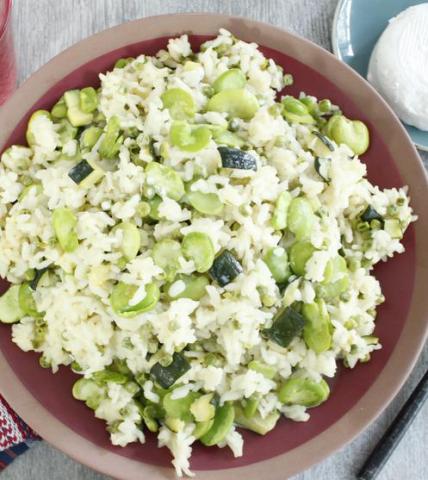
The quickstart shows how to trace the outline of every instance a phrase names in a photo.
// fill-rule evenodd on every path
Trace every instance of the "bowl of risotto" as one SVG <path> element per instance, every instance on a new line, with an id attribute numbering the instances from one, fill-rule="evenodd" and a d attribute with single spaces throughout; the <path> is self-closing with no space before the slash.
<path id="1" fill-rule="evenodd" d="M 298 473 L 350 441 L 382 411 L 403 383 L 416 360 L 426 335 L 424 287 L 428 274 L 422 255 L 428 227 L 426 203 L 427 181 L 423 165 L 398 119 L 369 85 L 354 72 L 316 45 L 273 26 L 223 15 L 187 14 L 148 18 L 121 25 L 84 40 L 53 59 L 29 79 L 0 111 L 0 277 L 0 390 L 19 414 L 46 440 L 83 463 L 116 478 L 192 476 L 203 479 L 249 478 L 261 473 L 267 480 Z"/>

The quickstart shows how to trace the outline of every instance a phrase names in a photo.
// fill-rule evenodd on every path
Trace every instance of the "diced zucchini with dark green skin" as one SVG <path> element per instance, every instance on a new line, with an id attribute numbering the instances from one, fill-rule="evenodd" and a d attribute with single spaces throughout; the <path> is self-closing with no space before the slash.
<path id="1" fill-rule="evenodd" d="M 0 298 L 0 322 L 9 324 L 17 322 L 25 315 L 25 312 L 21 309 L 19 299 L 20 285 L 12 285 Z"/>
<path id="2" fill-rule="evenodd" d="M 88 160 L 83 160 L 80 162 L 71 169 L 68 174 L 71 179 L 77 184 L 78 184 L 88 176 L 94 171 L 93 167 L 86 161 Z"/>
<path id="3" fill-rule="evenodd" d="M 301 314 L 291 307 L 286 307 L 278 312 L 275 316 L 271 327 L 262 331 L 263 335 L 270 340 L 285 348 L 291 343 L 293 339 L 302 333 L 305 323 L 304 318 Z"/>
<path id="4" fill-rule="evenodd" d="M 166 366 L 163 366 L 159 363 L 157 363 L 151 368 L 150 373 L 151 378 L 156 382 L 163 388 L 169 388 L 182 376 L 190 369 L 190 365 L 184 355 L 177 352 L 173 354 L 173 359 L 170 365 Z"/>
<path id="5" fill-rule="evenodd" d="M 95 164 L 90 164 L 87 160 L 83 159 L 69 171 L 69 177 L 78 185 L 83 188 L 89 188 L 100 180 L 104 175 L 104 171 L 100 168 L 94 165 Z"/>
<path id="6" fill-rule="evenodd" d="M 312 132 L 315 136 L 319 138 L 324 145 L 332 152 L 336 149 L 335 148 L 331 141 L 324 135 L 319 132 L 315 130 L 315 131 Z"/>
<path id="7" fill-rule="evenodd" d="M 239 169 L 244 170 L 257 170 L 257 162 L 255 157 L 249 153 L 238 148 L 234 148 L 223 146 L 219 146 L 217 149 L 220 154 L 223 168 Z"/>
<path id="8" fill-rule="evenodd" d="M 366 209 L 361 215 L 361 220 L 365 222 L 370 222 L 373 220 L 378 220 L 383 223 L 384 219 L 383 218 L 372 206 L 368 205 Z"/>
<path id="9" fill-rule="evenodd" d="M 277 411 L 272 412 L 263 419 L 260 414 L 256 414 L 250 418 L 245 415 L 242 409 L 239 405 L 235 405 L 235 421 L 237 425 L 244 428 L 252 431 L 260 435 L 265 435 L 275 427 L 277 422 L 280 417 L 280 413 Z"/>
<path id="10" fill-rule="evenodd" d="M 216 257 L 212 266 L 209 272 L 211 277 L 222 287 L 228 284 L 234 280 L 237 276 L 243 272 L 243 268 L 239 262 L 231 252 L 225 249 L 221 254 Z"/>
<path id="11" fill-rule="evenodd" d="M 327 183 L 330 181 L 329 171 L 330 165 L 331 163 L 329 159 L 318 157 L 316 157 L 314 162 L 314 166 L 316 171 L 321 178 Z"/>
<path id="12" fill-rule="evenodd" d="M 32 290 L 36 290 L 37 286 L 39 282 L 43 276 L 48 270 L 48 267 L 42 269 L 36 270 L 34 276 L 30 282 L 29 285 Z"/>
<path id="13" fill-rule="evenodd" d="M 225 403 L 224 405 L 217 408 L 212 427 L 204 435 L 200 437 L 200 441 L 207 446 L 211 446 L 215 445 L 224 440 L 230 430 L 233 426 L 235 415 L 235 411 L 233 405 L 230 403 Z"/>

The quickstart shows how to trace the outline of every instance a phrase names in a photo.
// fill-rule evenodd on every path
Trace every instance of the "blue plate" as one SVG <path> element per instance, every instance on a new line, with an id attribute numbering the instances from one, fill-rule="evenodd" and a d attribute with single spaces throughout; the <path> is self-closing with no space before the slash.
<path id="1" fill-rule="evenodd" d="M 371 53 L 379 37 L 387 26 L 388 20 L 410 6 L 424 3 L 428 0 L 340 0 L 337 7 L 333 23 L 332 38 L 333 51 L 336 56 L 354 69 L 364 77 L 366 77 Z M 428 151 L 428 132 L 420 130 L 414 127 L 404 124 L 415 145 L 422 150 Z"/>

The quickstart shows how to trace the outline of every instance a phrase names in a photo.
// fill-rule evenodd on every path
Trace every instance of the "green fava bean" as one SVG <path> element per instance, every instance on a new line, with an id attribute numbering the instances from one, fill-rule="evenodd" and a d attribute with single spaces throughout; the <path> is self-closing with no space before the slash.
<path id="1" fill-rule="evenodd" d="M 326 134 L 338 144 L 346 144 L 356 155 L 360 155 L 366 152 L 369 147 L 370 139 L 369 131 L 366 125 L 362 122 L 358 120 L 351 120 L 342 115 L 333 115 L 329 120 L 326 127 Z"/>
<path id="2" fill-rule="evenodd" d="M 315 124 L 315 120 L 311 115 L 308 108 L 304 103 L 297 99 L 291 96 L 287 96 L 282 99 L 283 112 L 283 116 L 291 123 L 311 124 Z"/>
<path id="3" fill-rule="evenodd" d="M 129 305 L 138 289 L 138 286 L 127 284 L 123 282 L 119 282 L 113 289 L 110 298 L 111 305 L 115 313 L 121 316 L 130 318 L 142 313 L 152 310 L 158 302 L 160 296 L 160 292 L 158 287 L 155 283 L 151 283 L 145 286 L 145 295 L 143 299 L 134 305 Z"/>
<path id="4" fill-rule="evenodd" d="M 37 310 L 35 301 L 33 295 L 33 291 L 31 288 L 29 283 L 24 283 L 20 285 L 18 297 L 19 305 L 24 314 L 34 317 L 39 317 L 43 315 Z"/>
<path id="5" fill-rule="evenodd" d="M 214 423 L 214 419 L 212 419 L 207 421 L 201 422 L 197 422 L 193 431 L 191 435 L 195 437 L 195 439 L 199 439 L 207 433 L 212 427 Z"/>
<path id="6" fill-rule="evenodd" d="M 80 143 L 82 148 L 86 148 L 91 149 L 96 144 L 102 133 L 102 129 L 98 127 L 92 126 L 83 131 L 80 137 Z"/>
<path id="7" fill-rule="evenodd" d="M 291 247 L 289 251 L 289 256 L 291 269 L 295 274 L 300 276 L 304 276 L 306 272 L 306 264 L 316 250 L 311 243 L 307 242 L 295 242 Z"/>
<path id="8" fill-rule="evenodd" d="M 97 109 L 98 103 L 98 99 L 96 90 L 92 87 L 87 87 L 80 90 L 80 109 L 86 113 L 90 113 Z"/>
<path id="9" fill-rule="evenodd" d="M 66 117 L 67 113 L 67 107 L 65 103 L 64 97 L 61 97 L 58 101 L 53 107 L 51 111 L 51 115 L 56 119 L 61 119 Z"/>
<path id="10" fill-rule="evenodd" d="M 243 404 L 242 410 L 246 418 L 251 418 L 255 416 L 260 403 L 260 398 L 256 396 L 252 396 L 252 397 L 245 399 L 242 402 L 242 406 Z M 235 412 L 236 414 L 236 409 Z"/>
<path id="11" fill-rule="evenodd" d="M 11 324 L 17 322 L 22 319 L 25 313 L 21 308 L 19 299 L 20 285 L 12 285 L 7 291 L 0 296 L 0 323 L 4 323 Z"/>
<path id="12" fill-rule="evenodd" d="M 279 247 L 272 247 L 266 254 L 263 259 L 266 264 L 271 272 L 272 276 L 277 284 L 281 284 L 287 281 L 291 274 L 289 265 L 287 252 L 283 248 Z"/>
<path id="13" fill-rule="evenodd" d="M 172 118 L 176 120 L 183 120 L 193 118 L 195 114 L 197 109 L 195 101 L 190 93 L 180 88 L 170 88 L 164 92 L 161 96 L 164 108 L 168 109 Z"/>
<path id="14" fill-rule="evenodd" d="M 349 276 L 346 261 L 342 256 L 338 255 L 329 261 L 324 272 L 324 280 L 317 286 L 317 294 L 322 298 L 328 300 L 333 299 L 346 291 L 349 286 Z"/>
<path id="15" fill-rule="evenodd" d="M 42 117 L 46 117 L 50 122 L 50 114 L 48 111 L 44 110 L 36 110 L 31 116 L 28 123 L 26 134 L 26 139 L 29 146 L 33 146 L 37 144 L 37 140 L 33 130 L 34 130 L 37 118 Z"/>
<path id="16" fill-rule="evenodd" d="M 122 238 L 121 249 L 126 259 L 129 261 L 135 258 L 139 251 L 141 244 L 141 238 L 140 233 L 136 225 L 130 222 L 122 222 L 114 228 L 122 230 Z"/>
<path id="17" fill-rule="evenodd" d="M 232 427 L 235 416 L 235 411 L 233 405 L 229 403 L 226 403 L 222 406 L 217 408 L 215 413 L 214 422 L 211 428 L 204 435 L 200 437 L 200 441 L 207 446 L 212 446 L 217 444 L 223 440 L 229 432 Z"/>
<path id="18" fill-rule="evenodd" d="M 297 197 L 291 200 L 288 210 L 288 229 L 295 235 L 298 240 L 309 238 L 315 222 L 315 216 L 311 204 L 305 199 Z"/>
<path id="19" fill-rule="evenodd" d="M 120 127 L 119 120 L 116 116 L 112 116 L 109 120 L 107 124 L 105 136 L 101 142 L 99 149 L 99 153 L 102 158 L 110 159 L 115 157 L 118 153 L 120 149 L 123 139 L 120 135 Z"/>
<path id="20" fill-rule="evenodd" d="M 236 147 L 240 148 L 244 146 L 245 142 L 243 139 L 236 134 L 227 130 L 225 131 L 217 132 L 213 132 L 214 139 L 218 145 L 223 145 L 231 147 Z"/>
<path id="21" fill-rule="evenodd" d="M 232 118 L 240 118 L 244 120 L 250 120 L 255 114 L 259 108 L 259 104 L 256 97 L 246 89 L 227 89 L 229 90 L 224 90 L 214 95 L 208 102 L 206 106 L 206 111 L 214 111 L 228 114 Z"/>
<path id="22" fill-rule="evenodd" d="M 233 69 L 228 70 L 223 73 L 214 81 L 213 86 L 215 93 L 226 90 L 235 89 L 241 89 L 245 87 L 246 83 L 246 78 L 244 74 L 241 70 L 236 68 L 231 68 Z"/>
<path id="23" fill-rule="evenodd" d="M 163 239 L 154 245 L 152 253 L 153 259 L 156 265 L 163 269 L 165 273 L 165 279 L 169 281 L 173 280 L 179 267 L 180 267 L 179 259 L 182 253 L 180 243 L 174 240 L 170 239 Z"/>
<path id="24" fill-rule="evenodd" d="M 182 250 L 185 257 L 190 260 L 193 260 L 197 272 L 202 273 L 207 272 L 213 264 L 215 256 L 215 253 L 213 245 L 209 236 L 201 232 L 192 232 L 183 237 Z"/>
<path id="25" fill-rule="evenodd" d="M 189 191 L 186 196 L 188 201 L 193 208 L 199 212 L 208 215 L 220 215 L 222 212 L 224 207 L 217 194 L 215 193 L 205 193 L 198 191 L 193 192 Z"/>
<path id="26" fill-rule="evenodd" d="M 273 213 L 271 222 L 275 230 L 283 230 L 287 227 L 288 211 L 292 198 L 289 192 L 285 191 L 278 196 L 276 201 L 275 208 Z"/>
<path id="27" fill-rule="evenodd" d="M 173 390 L 164 396 L 162 401 L 162 405 L 166 413 L 166 416 L 174 418 L 178 418 L 184 421 L 189 422 L 193 420 L 193 418 L 190 409 L 192 405 L 199 396 L 199 394 L 195 392 L 191 392 L 184 397 L 176 399 L 173 398 Z"/>
<path id="28" fill-rule="evenodd" d="M 78 246 L 78 239 L 76 231 L 77 219 L 73 212 L 67 208 L 58 208 L 52 212 L 52 223 L 55 234 L 62 249 L 66 252 L 73 252 Z"/>
<path id="29" fill-rule="evenodd" d="M 260 414 L 256 414 L 251 417 L 247 417 L 243 411 L 239 406 L 235 406 L 235 420 L 236 424 L 242 427 L 252 431 L 261 435 L 265 435 L 275 427 L 277 422 L 280 417 L 280 413 L 276 411 L 271 413 L 264 418 L 262 418 Z"/>
<path id="30" fill-rule="evenodd" d="M 314 407 L 319 405 L 327 399 L 330 393 L 329 385 L 322 379 L 319 383 L 312 380 L 303 378 L 291 378 L 282 385 L 278 393 L 278 398 L 282 403 L 290 405 L 301 405 L 307 407 Z"/>
<path id="31" fill-rule="evenodd" d="M 149 186 L 153 188 L 157 195 L 162 196 L 160 197 L 166 196 L 178 201 L 182 198 L 185 192 L 184 184 L 179 174 L 169 167 L 156 162 L 152 162 L 147 165 L 145 172 L 146 174 L 146 181 Z"/>
<path id="32" fill-rule="evenodd" d="M 256 360 L 252 360 L 248 365 L 248 368 L 262 374 L 263 375 L 267 378 L 272 380 L 275 376 L 277 372 L 275 368 L 264 363 Z"/>
<path id="33" fill-rule="evenodd" d="M 172 299 L 185 298 L 189 298 L 195 301 L 200 300 L 206 293 L 206 287 L 209 283 L 208 277 L 201 275 L 187 275 L 181 274 L 175 278 L 173 283 L 167 284 L 165 290 L 168 296 Z M 183 281 L 183 284 L 179 283 Z"/>
<path id="34" fill-rule="evenodd" d="M 181 150 L 191 153 L 197 152 L 206 147 L 212 138 L 212 134 L 210 128 L 203 126 L 193 126 L 183 121 L 177 121 L 172 124 L 170 131 L 170 140 L 172 145 L 175 146 Z"/>
<path id="35" fill-rule="evenodd" d="M 329 315 L 324 300 L 318 300 L 317 302 L 309 304 L 304 304 L 302 308 L 302 313 L 305 319 L 305 326 L 303 332 L 303 337 L 307 346 L 309 348 L 317 353 L 321 353 L 329 349 L 331 345 L 332 337 L 331 331 L 332 327 Z"/>

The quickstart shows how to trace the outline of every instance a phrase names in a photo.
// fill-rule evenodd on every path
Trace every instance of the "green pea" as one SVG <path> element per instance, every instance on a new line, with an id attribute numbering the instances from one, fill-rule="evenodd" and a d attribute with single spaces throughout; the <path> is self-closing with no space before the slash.
<path id="1" fill-rule="evenodd" d="M 214 81 L 213 86 L 215 93 L 226 90 L 235 89 L 241 89 L 245 87 L 246 83 L 246 78 L 244 74 L 241 70 L 236 68 L 233 68 L 228 70 L 223 73 Z"/>
<path id="2" fill-rule="evenodd" d="M 216 193 L 205 193 L 198 191 L 191 191 L 187 193 L 186 197 L 191 206 L 197 211 L 206 215 L 221 215 L 224 206 Z"/>
<path id="3" fill-rule="evenodd" d="M 110 296 L 110 302 L 114 312 L 121 316 L 130 318 L 142 313 L 152 310 L 158 302 L 160 295 L 159 287 L 154 283 L 150 283 L 145 286 L 145 297 L 140 302 L 135 305 L 129 305 L 129 303 L 133 298 L 138 288 L 137 286 L 124 283 L 125 282 L 120 282 L 115 285 Z"/>
<path id="4" fill-rule="evenodd" d="M 197 272 L 202 273 L 207 272 L 211 267 L 214 261 L 215 253 L 213 245 L 209 236 L 201 232 L 193 232 L 188 234 L 183 238 L 182 245 L 182 250 L 185 257 L 194 261 L 195 267 Z"/>
<path id="5" fill-rule="evenodd" d="M 30 286 L 27 282 L 20 285 L 18 298 L 19 300 L 19 305 L 24 314 L 34 317 L 38 317 L 42 315 L 38 310 L 33 296 L 33 291 Z"/>
<path id="6" fill-rule="evenodd" d="M 195 101 L 190 93 L 180 88 L 170 88 L 164 92 L 161 96 L 164 108 L 168 109 L 172 118 L 176 120 L 183 120 L 193 118 L 196 112 L 197 108 Z"/>
<path id="7" fill-rule="evenodd" d="M 285 96 L 282 100 L 283 111 L 283 115 L 288 122 L 292 123 L 311 124 L 315 124 L 315 120 L 310 114 L 307 106 L 301 101 L 291 96 Z"/>
<path id="8" fill-rule="evenodd" d="M 101 157 L 109 159 L 113 158 L 119 153 L 120 147 L 123 142 L 123 137 L 120 136 L 120 125 L 118 117 L 114 116 L 109 119 L 106 128 L 106 132 L 104 137 L 99 147 L 99 153 Z"/>
<path id="9" fill-rule="evenodd" d="M 130 222 L 122 222 L 116 226 L 113 230 L 121 229 L 122 233 L 122 238 L 121 249 L 126 259 L 129 261 L 135 258 L 139 251 L 141 244 L 141 238 L 140 233 L 136 225 Z"/>
<path id="10" fill-rule="evenodd" d="M 267 378 L 272 380 L 275 376 L 277 372 L 275 368 L 264 363 L 256 360 L 252 360 L 248 365 L 248 368 L 262 374 L 263 375 Z"/>
<path id="11" fill-rule="evenodd" d="M 206 286 L 209 285 L 209 281 L 207 277 L 202 275 L 187 275 L 181 274 L 174 278 L 174 282 L 167 284 L 165 290 L 168 296 L 172 299 L 185 298 L 189 298 L 196 301 L 200 300 L 206 293 Z M 177 282 L 184 282 L 184 288 L 179 293 L 175 293 L 171 288 Z"/>
<path id="12" fill-rule="evenodd" d="M 307 242 L 295 242 L 291 247 L 289 251 L 289 255 L 290 265 L 292 270 L 295 274 L 300 276 L 304 276 L 306 272 L 306 265 L 307 261 L 311 258 L 316 249 L 311 243 Z"/>
<path id="13" fill-rule="evenodd" d="M 52 224 L 57 239 L 62 249 L 66 252 L 73 252 L 78 246 L 78 239 L 76 231 L 77 219 L 74 213 L 69 208 L 58 208 L 52 212 Z"/>
<path id="14" fill-rule="evenodd" d="M 175 278 L 176 273 L 180 266 L 179 259 L 182 255 L 180 243 L 174 240 L 170 239 L 163 239 L 156 243 L 153 248 L 152 254 L 155 264 L 159 266 L 165 273 L 165 278 L 167 281 L 171 281 Z"/>
<path id="15" fill-rule="evenodd" d="M 230 89 L 228 90 L 224 90 L 216 94 L 207 102 L 206 109 L 208 111 L 214 111 L 228 114 L 232 118 L 240 118 L 244 120 L 250 120 L 255 114 L 259 108 L 259 104 L 256 97 L 246 89 Z"/>
<path id="16" fill-rule="evenodd" d="M 271 222 L 275 230 L 284 230 L 287 226 L 288 211 L 292 198 L 288 191 L 283 191 L 278 197 L 275 204 L 275 208 L 273 213 Z"/>
<path id="17" fill-rule="evenodd" d="M 226 403 L 222 406 L 217 408 L 212 427 L 202 436 L 200 437 L 200 441 L 207 446 L 212 446 L 217 444 L 223 440 L 227 435 L 233 426 L 235 415 L 235 411 L 233 405 L 229 403 Z"/>
<path id="18" fill-rule="evenodd" d="M 322 353 L 330 348 L 332 340 L 332 333 L 331 335 L 332 326 L 328 312 L 324 301 L 321 299 L 316 302 L 309 304 L 304 304 L 302 308 L 302 313 L 305 318 L 305 324 L 303 332 L 303 337 L 307 346 L 309 348 L 317 353 Z"/>
<path id="19" fill-rule="evenodd" d="M 183 121 L 177 121 L 172 124 L 169 137 L 172 145 L 175 146 L 181 150 L 192 153 L 200 151 L 207 146 L 212 136 L 211 130 L 205 126 L 193 126 Z"/>
<path id="20" fill-rule="evenodd" d="M 147 185 L 153 188 L 157 195 L 162 196 L 160 197 L 166 196 L 178 201 L 183 197 L 185 191 L 183 182 L 179 174 L 169 167 L 155 162 L 150 162 L 145 169 Z"/>
<path id="21" fill-rule="evenodd" d="M 288 229 L 295 235 L 298 240 L 306 239 L 309 238 L 312 232 L 314 224 L 316 220 L 311 204 L 304 198 L 297 197 L 291 200 L 288 210 L 288 215 L 287 219 L 288 223 Z"/>
<path id="22" fill-rule="evenodd" d="M 356 155 L 360 155 L 366 152 L 369 147 L 370 139 L 369 131 L 366 125 L 362 122 L 358 120 L 351 120 L 342 115 L 333 115 L 329 120 L 326 127 L 326 134 L 338 144 L 346 144 Z"/>
<path id="23" fill-rule="evenodd" d="M 287 281 L 291 274 L 289 265 L 287 252 L 283 248 L 279 247 L 272 247 L 266 254 L 263 259 L 266 264 L 271 272 L 274 279 L 275 279 L 276 283 L 281 284 Z"/>
<path id="24" fill-rule="evenodd" d="M 294 405 L 294 404 L 309 407 L 314 407 L 319 405 L 327 399 L 330 393 L 329 385 L 323 379 L 319 382 L 304 378 L 290 378 L 279 388 L 278 397 L 281 402 L 285 404 Z"/>
<path id="25" fill-rule="evenodd" d="M 84 87 L 80 92 L 80 109 L 86 113 L 90 113 L 97 109 L 98 103 L 98 99 L 96 90 L 92 87 Z"/>

